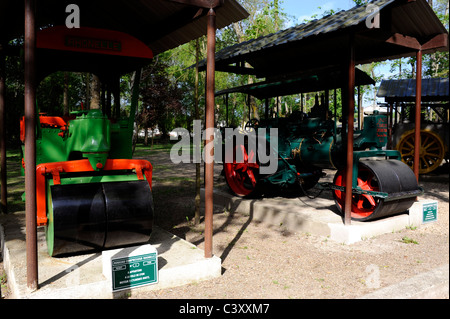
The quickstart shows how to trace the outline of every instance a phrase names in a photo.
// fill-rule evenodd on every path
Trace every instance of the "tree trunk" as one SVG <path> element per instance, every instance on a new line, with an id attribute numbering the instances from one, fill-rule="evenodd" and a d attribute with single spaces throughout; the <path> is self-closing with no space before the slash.
<path id="1" fill-rule="evenodd" d="M 153 149 L 154 141 L 154 134 L 155 136 L 154 130 L 155 132 L 155 127 L 152 127 L 151 130 L 152 130 L 151 137 L 151 149 Z"/>
<path id="2" fill-rule="evenodd" d="M 135 148 L 137 143 L 138 133 L 139 128 L 137 125 L 136 121 L 134 121 L 133 124 L 133 129 L 134 127 L 132 138 L 132 154 L 134 154 Z M 131 80 L 130 87 L 130 91 L 133 92 L 134 90 L 134 86 L 136 82 L 136 77 L 137 73 L 138 72 L 134 71 Z M 134 117 L 137 115 L 135 114 L 129 114 L 130 117 Z M 136 106 L 136 110 L 134 111 L 137 111 L 138 106 Z"/>
<path id="3" fill-rule="evenodd" d="M 147 146 L 148 146 L 148 125 L 143 126 L 145 127 L 144 130 L 145 128 L 144 137 L 144 145 Z"/>
<path id="4" fill-rule="evenodd" d="M 98 76 L 94 75 L 93 75 L 91 83 L 91 96 L 90 109 L 96 109 L 96 110 L 100 109 L 100 96 L 101 84 L 99 79 Z"/>

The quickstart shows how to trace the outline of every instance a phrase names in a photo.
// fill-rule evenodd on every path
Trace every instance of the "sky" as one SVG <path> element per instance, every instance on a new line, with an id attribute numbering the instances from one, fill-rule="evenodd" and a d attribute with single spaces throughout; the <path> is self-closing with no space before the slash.
<path id="1" fill-rule="evenodd" d="M 302 23 L 304 19 L 310 19 L 311 15 L 318 14 L 320 18 L 320 16 L 324 11 L 333 10 L 337 11 L 342 10 L 347 10 L 355 6 L 353 0 L 282 0 L 282 6 L 287 14 L 296 18 L 298 23 Z"/>

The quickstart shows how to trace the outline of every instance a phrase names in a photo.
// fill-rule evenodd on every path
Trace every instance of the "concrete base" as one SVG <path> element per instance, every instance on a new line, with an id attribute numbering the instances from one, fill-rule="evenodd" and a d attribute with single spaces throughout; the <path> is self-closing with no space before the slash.
<path id="1" fill-rule="evenodd" d="M 25 229 L 24 225 L 25 219 L 25 213 L 17 213 L 3 216 L 0 228 L 4 266 L 8 277 L 8 284 L 13 298 L 69 298 L 83 299 L 88 298 L 119 298 L 143 291 L 155 290 L 188 284 L 221 276 L 221 259 L 215 256 L 208 259 L 204 258 L 204 251 L 182 239 L 155 226 L 149 243 L 156 248 L 158 254 L 158 283 L 112 293 L 111 279 L 107 279 L 103 274 L 102 253 L 89 254 L 62 258 L 53 258 L 48 256 L 44 232 L 42 228 L 38 229 L 38 279 L 39 289 L 31 292 L 27 287 Z"/>
<path id="2" fill-rule="evenodd" d="M 253 221 L 260 222 L 279 227 L 291 232 L 304 232 L 321 236 L 341 243 L 350 244 L 382 234 L 400 230 L 410 226 L 418 226 L 422 225 L 423 205 L 430 200 L 415 202 L 409 210 L 402 214 L 369 222 L 362 222 L 352 221 L 350 225 L 344 225 L 343 219 L 339 214 L 333 199 L 324 196 L 311 199 L 304 196 L 300 198 L 289 198 L 279 197 L 255 199 L 244 199 L 223 191 L 214 190 L 214 205 L 230 212 L 238 212 L 250 215 Z M 204 189 L 202 189 L 201 195 L 204 196 Z"/>

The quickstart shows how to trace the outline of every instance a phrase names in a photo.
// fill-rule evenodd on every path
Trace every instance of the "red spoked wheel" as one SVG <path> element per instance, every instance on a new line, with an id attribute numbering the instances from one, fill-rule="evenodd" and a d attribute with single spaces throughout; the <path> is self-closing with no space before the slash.
<path id="1" fill-rule="evenodd" d="M 383 201 L 379 198 L 365 194 L 352 194 L 351 217 L 356 220 L 367 220 L 381 205 Z M 360 165 L 359 167 L 357 181 L 359 187 L 364 190 L 371 191 L 380 191 L 379 181 L 373 172 L 365 166 Z M 342 213 L 345 201 L 345 192 L 334 190 L 333 195 L 338 208 Z M 346 186 L 344 170 L 341 170 L 336 173 L 334 180 L 335 185 L 344 187 Z"/>
<path id="2" fill-rule="evenodd" d="M 388 198 L 377 197 L 366 194 L 352 194 L 351 209 L 351 218 L 358 221 L 368 221 L 403 213 L 407 211 L 416 200 L 417 196 L 424 192 L 418 185 L 414 172 L 404 163 L 399 160 L 393 159 L 385 159 L 383 160 L 368 160 L 360 161 L 358 165 L 358 170 L 357 183 L 360 189 L 368 191 L 378 192 L 387 194 Z M 333 194 L 336 205 L 342 213 L 345 202 L 345 191 L 333 190 Z M 334 185 L 346 187 L 345 176 L 342 170 L 336 173 L 334 180 Z"/>
<path id="3" fill-rule="evenodd" d="M 254 150 L 250 150 L 249 154 L 247 154 L 247 150 L 244 145 L 237 145 L 234 150 L 233 163 L 224 163 L 224 169 L 226 180 L 228 185 L 234 193 L 239 196 L 249 196 L 255 191 L 259 173 L 259 165 L 256 161 L 256 155 Z M 240 158 L 244 160 L 238 162 L 236 159 L 236 155 L 239 151 L 240 155 Z"/>

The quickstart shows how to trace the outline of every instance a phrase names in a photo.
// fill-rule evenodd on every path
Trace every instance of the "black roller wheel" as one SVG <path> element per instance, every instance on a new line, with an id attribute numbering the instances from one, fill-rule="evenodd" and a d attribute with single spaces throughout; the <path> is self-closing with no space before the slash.
<path id="1" fill-rule="evenodd" d="M 135 244 L 140 244 L 148 242 L 152 231 L 153 215 L 153 205 L 151 191 L 147 181 L 128 181 L 126 182 L 90 183 L 50 186 L 50 196 L 48 202 L 48 224 L 46 228 L 47 245 L 50 256 L 54 256 L 85 253 Z"/>
<path id="2" fill-rule="evenodd" d="M 389 216 L 404 212 L 410 208 L 416 199 L 414 195 L 420 193 L 416 178 L 411 169 L 405 164 L 397 160 L 366 160 L 359 163 L 357 182 L 359 187 L 363 190 L 388 193 L 393 196 L 400 194 L 411 194 L 411 197 L 392 200 L 386 200 L 380 197 L 373 196 L 366 194 L 352 194 L 352 203 L 351 216 L 353 220 L 363 221 L 367 221 Z M 337 208 L 342 212 L 345 201 L 345 192 L 334 189 L 333 194 Z M 342 169 L 336 173 L 334 180 L 334 184 L 338 186 L 345 186 L 345 176 Z"/>

